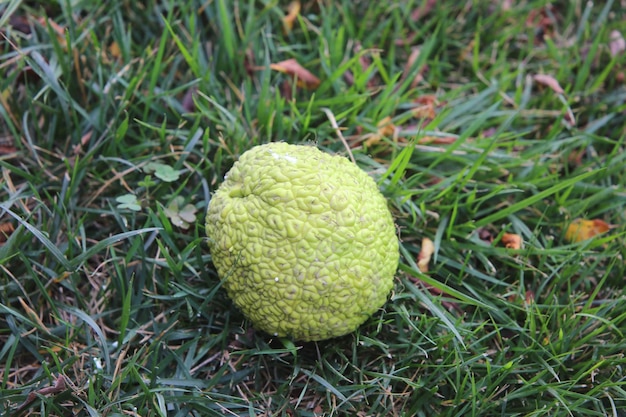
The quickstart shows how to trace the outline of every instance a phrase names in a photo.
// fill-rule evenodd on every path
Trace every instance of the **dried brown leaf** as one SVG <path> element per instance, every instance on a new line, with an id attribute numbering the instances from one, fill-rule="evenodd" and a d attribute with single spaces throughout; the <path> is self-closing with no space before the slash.
<path id="1" fill-rule="evenodd" d="M 85 133 L 81 138 L 80 144 L 78 144 L 73 147 L 73 153 L 76 155 L 82 154 L 83 150 L 89 143 L 91 139 L 94 132 L 91 130 Z"/>
<path id="2" fill-rule="evenodd" d="M 292 1 L 289 5 L 287 9 L 287 15 L 283 19 L 283 24 L 285 33 L 290 33 L 293 28 L 294 23 L 297 19 L 300 13 L 301 7 L 300 1 Z"/>
<path id="3" fill-rule="evenodd" d="M 279 86 L 280 95 L 286 100 L 290 102 L 293 98 L 293 93 L 292 84 L 290 80 L 283 80 Z"/>
<path id="4" fill-rule="evenodd" d="M 297 62 L 295 59 L 289 59 L 287 60 L 270 64 L 271 69 L 290 75 L 296 79 L 298 86 L 307 89 L 315 89 L 320 85 L 321 81 L 314 75 Z"/>
<path id="5" fill-rule="evenodd" d="M 14 225 L 10 222 L 2 222 L 4 223 L 0 223 L 0 246 L 6 242 L 11 235 L 15 230 L 15 229 Z"/>
<path id="6" fill-rule="evenodd" d="M 32 30 L 27 16 L 15 14 L 12 14 L 9 18 L 8 25 L 14 30 L 19 31 L 25 34 L 31 34 Z"/>
<path id="7" fill-rule="evenodd" d="M 422 241 L 422 245 L 419 255 L 418 253 L 417 264 L 420 271 L 424 273 L 428 272 L 429 268 L 429 263 L 434 252 L 434 244 L 432 240 L 428 238 L 424 238 Z"/>
<path id="8" fill-rule="evenodd" d="M 108 49 L 109 55 L 115 59 L 115 60 L 119 60 L 122 56 L 122 51 L 120 46 L 118 42 L 114 41 L 109 45 Z"/>
<path id="9" fill-rule="evenodd" d="M 494 239 L 493 233 L 488 229 L 484 227 L 477 229 L 478 237 L 482 240 L 486 242 L 491 243 L 492 243 Z"/>
<path id="10" fill-rule="evenodd" d="M 15 142 L 14 138 L 10 136 L 5 136 L 7 137 L 0 137 L 0 156 L 10 155 L 15 153 L 16 151 L 17 153 L 17 148 L 15 146 Z M 3 101 L 1 97 L 0 99 L 0 103 L 4 102 Z M 0 232 L 2 232 L 1 228 Z"/>
<path id="11" fill-rule="evenodd" d="M 567 157 L 567 161 L 569 165 L 573 166 L 578 167 L 582 165 L 583 157 L 585 156 L 587 149 L 586 147 L 581 147 L 581 148 L 573 150 L 571 150 Z"/>
<path id="12" fill-rule="evenodd" d="M 589 239 L 606 232 L 616 226 L 613 226 L 600 219 L 587 220 L 585 219 L 576 219 L 566 228 L 565 239 L 569 242 L 580 242 Z"/>
<path id="13" fill-rule="evenodd" d="M 192 112 L 195 111 L 196 107 L 194 100 L 194 97 L 197 91 L 197 87 L 191 87 L 186 90 L 186 91 L 181 101 L 181 105 L 184 110 L 188 112 Z"/>
<path id="14" fill-rule="evenodd" d="M 622 53 L 626 50 L 626 41 L 622 35 L 618 30 L 614 30 L 610 33 L 609 40 L 609 46 L 610 54 L 614 57 Z"/>
<path id="15" fill-rule="evenodd" d="M 67 389 L 67 383 L 63 375 L 59 374 L 54 382 L 54 386 L 48 386 L 29 393 L 25 401 L 17 407 L 17 413 L 20 414 L 22 410 L 26 408 L 30 404 L 34 401 L 40 396 L 59 394 L 64 393 Z"/>
<path id="16" fill-rule="evenodd" d="M 533 79 L 538 83 L 548 87 L 558 94 L 563 94 L 564 92 L 563 88 L 562 88 L 557 80 L 552 76 L 545 74 L 534 74 Z"/>
<path id="17" fill-rule="evenodd" d="M 440 289 L 432 285 L 427 283 L 420 279 L 416 277 L 410 277 L 411 281 L 412 281 L 416 284 L 421 286 L 427 290 L 428 292 L 437 297 L 452 297 L 452 296 Z M 457 303 L 449 301 L 442 300 L 441 303 L 444 307 L 451 311 L 454 310 L 462 314 L 462 310 Z"/>
<path id="18" fill-rule="evenodd" d="M 22 309 L 30 319 L 36 323 L 40 330 L 44 330 L 43 331 L 50 334 L 50 331 L 45 325 L 35 310 L 34 310 L 25 302 L 23 298 L 19 297 L 18 296 L 18 300 L 21 305 Z"/>
<path id="19" fill-rule="evenodd" d="M 517 234 L 505 233 L 504 233 L 502 237 L 501 241 L 504 246 L 509 249 L 521 249 L 523 244 L 523 241 L 521 236 Z"/>
<path id="20" fill-rule="evenodd" d="M 576 119 L 571 107 L 568 106 L 565 112 L 564 117 L 564 121 L 565 121 L 572 127 L 576 126 Z"/>
<path id="21" fill-rule="evenodd" d="M 416 103 L 417 105 L 411 109 L 412 116 L 418 119 L 432 119 L 436 116 L 435 109 L 435 105 L 432 103 L 426 103 L 422 104 Z"/>
<path id="22" fill-rule="evenodd" d="M 415 62 L 418 58 L 420 54 L 420 48 L 416 47 L 413 47 L 406 63 L 404 67 L 402 79 L 405 79 L 408 75 Z M 427 68 L 425 64 L 420 70 L 414 77 L 411 83 L 411 88 L 416 88 L 419 83 L 424 80 L 423 73 Z"/>
<path id="23" fill-rule="evenodd" d="M 424 136 L 418 139 L 418 144 L 423 145 L 432 144 L 436 144 L 441 145 L 450 144 L 454 143 L 457 139 L 456 137 L 448 136 Z"/>
<path id="24" fill-rule="evenodd" d="M 503 0 L 500 5 L 502 11 L 507 11 L 513 8 L 513 1 L 511 0 Z"/>
<path id="25" fill-rule="evenodd" d="M 351 71 L 347 70 L 343 75 L 344 79 L 349 86 L 355 85 L 354 84 L 354 76 Z"/>
<path id="26" fill-rule="evenodd" d="M 390 116 L 387 116 L 380 120 L 377 124 L 378 131 L 368 136 L 365 142 L 365 146 L 369 147 L 370 146 L 379 143 L 383 137 L 389 137 L 394 135 L 397 129 L 397 128 L 393 123 Z"/>
<path id="27" fill-rule="evenodd" d="M 358 56 L 358 61 L 364 74 L 371 66 L 371 60 L 369 56 L 365 54 L 360 53 L 363 48 L 359 42 L 355 42 L 355 44 L 353 48 L 353 52 Z M 354 74 L 350 70 L 346 70 L 343 75 L 346 82 L 350 86 L 354 84 Z M 367 82 L 367 88 L 372 89 L 376 88 L 377 84 L 377 79 L 373 74 Z"/>
<path id="28" fill-rule="evenodd" d="M 527 27 L 535 29 L 535 39 L 534 41 L 535 45 L 540 45 L 544 43 L 546 38 L 553 37 L 554 29 L 557 23 L 556 20 L 558 18 L 559 14 L 556 8 L 551 5 L 531 10 L 528 15 L 525 23 Z"/>
<path id="29" fill-rule="evenodd" d="M 378 129 L 378 133 L 383 136 L 391 136 L 395 133 L 396 129 L 396 127 L 393 123 L 390 116 L 388 116 L 384 118 L 377 124 Z"/>
<path id="30" fill-rule="evenodd" d="M 417 8 L 411 13 L 411 17 L 413 21 L 417 21 L 421 19 L 423 17 L 430 13 L 437 3 L 437 0 L 427 0 L 427 1 Z"/>
<path id="31" fill-rule="evenodd" d="M 420 119 L 432 120 L 436 117 L 435 107 L 437 104 L 437 99 L 435 95 L 421 95 L 413 101 L 418 105 L 411 110 L 413 117 Z"/>
<path id="32" fill-rule="evenodd" d="M 497 130 L 495 127 L 490 127 L 481 132 L 481 136 L 485 138 L 488 138 L 493 137 Z"/>
<path id="33" fill-rule="evenodd" d="M 58 24 L 52 20 L 46 17 L 41 17 L 36 20 L 45 28 L 49 25 L 56 34 L 60 45 L 64 48 L 66 47 L 65 28 Z"/>

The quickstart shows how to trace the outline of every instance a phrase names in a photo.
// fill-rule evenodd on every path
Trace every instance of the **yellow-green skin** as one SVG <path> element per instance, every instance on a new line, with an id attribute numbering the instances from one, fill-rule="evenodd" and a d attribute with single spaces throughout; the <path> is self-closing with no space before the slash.
<path id="1" fill-rule="evenodd" d="M 394 223 L 385 199 L 380 193 L 375 183 L 367 174 L 345 158 L 324 153 L 313 147 L 273 143 L 255 147 L 244 153 L 227 174 L 223 183 L 211 199 L 206 219 L 206 228 L 213 262 L 229 296 L 256 328 L 277 336 L 288 336 L 296 340 L 311 341 L 336 337 L 352 332 L 385 303 L 391 289 L 399 258 L 399 246 Z"/>

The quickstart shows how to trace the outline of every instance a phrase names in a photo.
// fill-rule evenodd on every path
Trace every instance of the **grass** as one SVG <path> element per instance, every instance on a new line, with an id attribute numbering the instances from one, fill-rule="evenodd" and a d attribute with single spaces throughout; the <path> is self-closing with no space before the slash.
<path id="1" fill-rule="evenodd" d="M 0 52 L 1 200 L 0 293 L 0 415 L 152 416 L 260 415 L 309 416 L 626 416 L 626 298 L 623 291 L 626 272 L 626 130 L 626 52 L 611 54 L 612 31 L 626 33 L 626 14 L 619 2 L 554 1 L 395 2 L 305 1 L 291 31 L 284 31 L 287 1 L 95 0 L 44 2 L 11 0 L 0 2 Z M 318 343 L 298 343 L 254 331 L 221 290 L 204 237 L 203 219 L 209 197 L 238 156 L 253 145 L 278 140 L 315 145 L 347 156 L 339 130 L 359 165 L 373 176 L 389 201 L 401 238 L 401 261 L 390 301 L 354 334 Z M 322 81 L 316 89 L 301 88 L 269 65 L 293 58 Z M 565 240 L 567 225 L 577 217 L 615 225 L 608 232 L 578 243 Z M 416 261 L 426 236 L 436 246 L 428 274 L 421 273 Z M 508 248 L 502 243 L 505 233 L 522 236 L 523 248 Z M 562 95 L 535 77 L 549 74 L 564 89 Z"/>

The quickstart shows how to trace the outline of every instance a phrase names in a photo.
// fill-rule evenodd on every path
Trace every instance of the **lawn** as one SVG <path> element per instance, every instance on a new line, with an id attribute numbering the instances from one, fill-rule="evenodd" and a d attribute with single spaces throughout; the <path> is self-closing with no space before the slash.
<path id="1" fill-rule="evenodd" d="M 417 1 L 128 0 L 2 0 L 0 10 L 0 416 L 626 416 L 626 41 L 626 5 L 623 0 L 601 2 L 529 0 Z M 400 242 L 400 262 L 388 302 L 352 334 L 319 342 L 300 342 L 256 331 L 228 298 L 212 263 L 204 226 L 208 201 L 238 157 L 253 146 L 274 141 L 307 145 L 350 158 L 376 181 L 392 212 Z"/>

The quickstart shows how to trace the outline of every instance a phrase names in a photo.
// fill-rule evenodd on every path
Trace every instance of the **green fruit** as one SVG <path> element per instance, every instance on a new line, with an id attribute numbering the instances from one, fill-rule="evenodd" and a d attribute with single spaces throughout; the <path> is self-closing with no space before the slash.
<path id="1" fill-rule="evenodd" d="M 324 153 L 313 147 L 272 143 L 255 147 L 241 155 L 211 199 L 206 219 L 206 228 L 213 262 L 229 296 L 255 327 L 277 336 L 286 336 L 305 341 L 320 340 L 343 335 L 352 332 L 385 303 L 391 289 L 399 258 L 399 246 L 394 223 L 386 201 L 371 178 L 367 174 L 345 158 Z"/>

